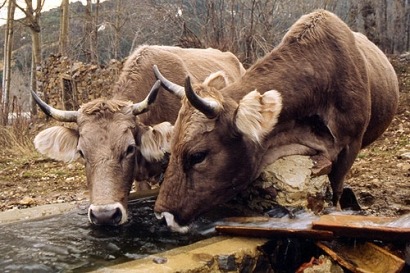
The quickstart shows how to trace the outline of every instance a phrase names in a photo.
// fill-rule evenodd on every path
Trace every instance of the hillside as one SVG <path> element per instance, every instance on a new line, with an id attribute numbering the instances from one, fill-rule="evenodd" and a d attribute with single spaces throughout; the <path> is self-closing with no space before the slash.
<path id="1" fill-rule="evenodd" d="M 174 42 L 171 38 L 175 32 L 172 26 L 168 24 L 168 28 L 169 34 L 163 35 L 155 35 L 159 31 L 154 30 L 158 27 L 155 23 L 150 23 L 151 31 L 147 30 L 146 22 L 160 19 L 160 14 L 155 5 L 146 0 L 139 1 L 137 6 L 133 0 L 125 0 L 122 7 L 119 10 L 121 23 L 119 31 L 121 36 L 119 59 L 127 57 L 133 43 L 137 45 L 145 42 L 171 44 Z M 86 29 L 86 7 L 79 2 L 70 3 L 69 36 L 69 56 L 75 60 L 85 61 L 85 53 L 88 49 L 86 45 L 87 36 Z M 105 1 L 100 3 L 98 11 L 98 18 L 95 27 L 101 30 L 97 32 L 99 46 L 98 51 L 102 63 L 109 61 L 113 56 L 107 53 L 107 48 L 109 48 L 113 38 L 113 21 L 116 20 L 114 12 L 116 7 L 114 5 L 115 1 Z M 58 45 L 60 21 L 60 8 L 54 8 L 41 14 L 40 24 L 41 28 L 42 44 L 42 56 L 46 57 L 58 51 Z M 15 23 L 14 38 L 14 58 L 16 67 L 23 69 L 29 67 L 29 60 L 26 54 L 30 52 L 31 44 L 30 33 L 27 28 L 23 26 L 23 21 L 20 20 Z M 4 45 L 4 40 L 5 26 L 0 26 L 0 43 Z M 3 50 L 0 53 L 0 59 L 3 59 Z M 96 13 L 96 8 L 94 4 L 92 10 Z"/>
<path id="2" fill-rule="evenodd" d="M 410 11 L 402 6 L 389 1 L 384 4 L 376 2 L 363 1 L 311 0 L 259 1 L 243 0 L 235 2 L 223 1 L 179 0 L 139 0 L 137 6 L 133 0 L 114 1 L 108 0 L 100 3 L 98 10 L 94 3 L 89 15 L 85 7 L 79 2 L 70 3 L 69 36 L 69 47 L 68 58 L 87 62 L 90 48 L 89 44 L 90 30 L 97 30 L 97 55 L 101 65 L 113 58 L 122 59 L 129 55 L 133 48 L 143 44 L 181 45 L 191 47 L 214 47 L 224 50 L 229 50 L 236 54 L 245 65 L 249 65 L 272 49 L 280 40 L 286 30 L 302 15 L 319 8 L 325 8 L 335 13 L 347 23 L 353 30 L 362 32 L 380 47 L 386 53 L 403 53 L 409 50 L 408 26 L 410 22 Z M 58 52 L 60 17 L 59 7 L 41 14 L 42 58 Z M 14 36 L 14 57 L 15 67 L 24 72 L 29 71 L 31 47 L 30 33 L 21 21 L 15 23 Z M 0 44 L 4 44 L 4 25 L 0 29 Z M 0 60 L 3 60 L 3 51 L 0 51 Z"/>
<path id="3" fill-rule="evenodd" d="M 286 31 L 300 16 L 318 8 L 325 8 L 334 12 L 354 30 L 364 33 L 386 53 L 395 53 L 400 54 L 410 49 L 409 38 L 410 33 L 407 27 L 410 23 L 410 9 L 404 10 L 390 1 L 385 5 L 375 2 L 349 0 L 345 1 L 329 0 L 311 0 L 258 1 L 246 0 L 237 1 L 165 0 L 139 0 L 137 6 L 135 0 L 124 0 L 120 1 L 108 0 L 101 3 L 98 9 L 98 18 L 96 5 L 92 6 L 92 13 L 95 24 L 92 29 L 98 29 L 96 47 L 98 65 L 108 64 L 112 59 L 124 59 L 137 47 L 142 44 L 177 45 L 187 47 L 213 47 L 233 52 L 247 68 L 278 44 Z M 10 100 L 16 102 L 16 108 L 29 112 L 29 92 L 31 60 L 31 37 L 27 28 L 20 21 L 15 23 Z M 69 36 L 69 50 L 66 56 L 71 60 L 89 63 L 91 53 L 90 38 L 86 8 L 79 2 L 70 3 Z M 42 56 L 43 60 L 58 52 L 60 9 L 56 8 L 41 14 Z M 0 29 L 0 44 L 4 44 L 4 25 Z M 0 50 L 0 63 L 1 67 L 4 51 Z M 122 3 L 118 7 L 115 3 Z"/>

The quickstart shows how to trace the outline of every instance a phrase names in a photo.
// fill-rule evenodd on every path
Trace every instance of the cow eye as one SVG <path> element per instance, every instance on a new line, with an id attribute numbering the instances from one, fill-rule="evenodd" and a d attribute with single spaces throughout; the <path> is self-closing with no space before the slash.
<path id="1" fill-rule="evenodd" d="M 191 154 L 189 158 L 189 162 L 191 166 L 201 163 L 205 158 L 207 154 L 206 152 L 199 152 L 197 153 Z"/>
<path id="2" fill-rule="evenodd" d="M 126 156 L 133 154 L 134 154 L 136 148 L 135 145 L 129 145 L 126 151 Z"/>
<path id="3" fill-rule="evenodd" d="M 189 154 L 187 154 L 184 156 L 183 167 L 184 172 L 188 172 L 193 166 L 202 162 L 203 162 L 208 154 L 208 152 L 207 151 L 204 151 L 195 153 Z"/>

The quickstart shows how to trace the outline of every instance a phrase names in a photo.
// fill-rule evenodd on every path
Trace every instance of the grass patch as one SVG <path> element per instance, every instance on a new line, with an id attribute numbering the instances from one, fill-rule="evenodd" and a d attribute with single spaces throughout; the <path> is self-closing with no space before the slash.
<path id="1" fill-rule="evenodd" d="M 33 136 L 30 132 L 30 124 L 28 119 L 22 119 L 15 122 L 11 125 L 0 125 L 0 147 L 5 153 L 15 155 L 28 155 L 35 153 L 35 149 L 32 140 Z"/>

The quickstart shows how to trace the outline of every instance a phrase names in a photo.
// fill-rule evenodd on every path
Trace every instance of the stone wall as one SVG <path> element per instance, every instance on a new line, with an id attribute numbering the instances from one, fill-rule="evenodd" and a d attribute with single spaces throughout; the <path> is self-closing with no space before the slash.
<path id="1" fill-rule="evenodd" d="M 59 55 L 52 55 L 43 62 L 41 67 L 37 70 L 38 90 L 47 103 L 59 109 L 72 110 L 76 110 L 84 103 L 99 97 L 109 97 L 113 85 L 117 80 L 123 65 L 123 61 L 112 60 L 107 66 L 102 65 L 86 64 L 79 62 L 75 62 Z"/>

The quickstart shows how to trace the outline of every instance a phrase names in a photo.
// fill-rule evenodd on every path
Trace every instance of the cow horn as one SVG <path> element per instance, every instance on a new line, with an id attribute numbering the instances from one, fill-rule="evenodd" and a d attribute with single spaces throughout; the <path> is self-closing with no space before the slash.
<path id="1" fill-rule="evenodd" d="M 191 105 L 204 114 L 210 119 L 215 118 L 218 114 L 220 109 L 219 104 L 219 103 L 214 100 L 213 99 L 209 100 L 202 98 L 196 94 L 193 90 L 190 79 L 189 75 L 185 81 L 185 93 L 188 100 L 191 104 Z"/>
<path id="2" fill-rule="evenodd" d="M 155 101 L 160 87 L 161 87 L 161 83 L 160 80 L 157 80 L 152 87 L 149 93 L 146 98 L 142 101 L 138 103 L 133 104 L 132 108 L 132 112 L 134 115 L 138 115 L 143 113 L 147 111 L 150 104 L 151 104 Z"/>
<path id="3" fill-rule="evenodd" d="M 185 92 L 184 87 L 174 83 L 165 78 L 160 72 L 156 64 L 155 66 L 154 64 L 153 68 L 155 75 L 156 76 L 158 80 L 160 80 L 165 89 L 176 95 L 180 98 L 182 99 L 185 95 Z"/>
<path id="4" fill-rule="evenodd" d="M 30 90 L 33 98 L 36 102 L 40 109 L 47 115 L 59 121 L 66 122 L 75 122 L 77 121 L 78 113 L 77 111 L 71 111 L 59 110 L 52 107 L 46 103 L 42 100 L 40 98 L 33 90 Z"/>

